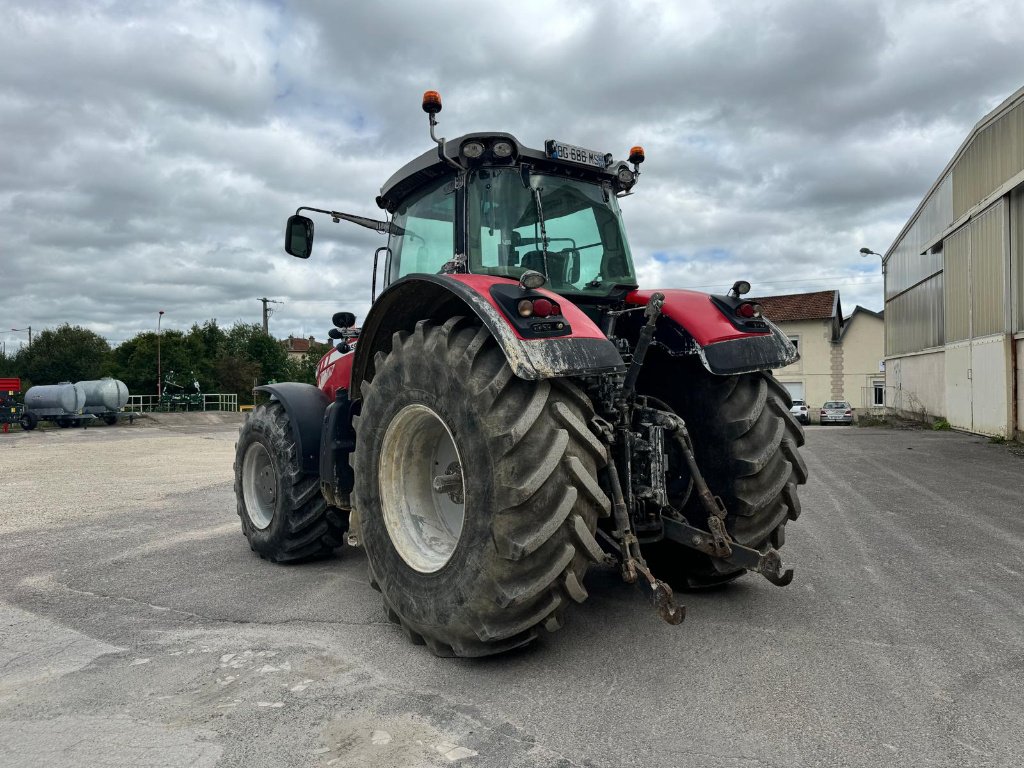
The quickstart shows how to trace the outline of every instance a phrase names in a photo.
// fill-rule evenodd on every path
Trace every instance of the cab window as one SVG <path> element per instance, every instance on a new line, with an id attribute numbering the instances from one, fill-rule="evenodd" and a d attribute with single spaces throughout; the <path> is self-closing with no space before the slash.
<path id="1" fill-rule="evenodd" d="M 389 243 L 392 253 L 388 282 L 413 273 L 437 273 L 454 256 L 454 217 L 456 193 L 451 179 L 445 178 L 429 187 L 418 196 L 410 199 L 396 212 L 393 221 L 403 234 L 391 236 Z"/>

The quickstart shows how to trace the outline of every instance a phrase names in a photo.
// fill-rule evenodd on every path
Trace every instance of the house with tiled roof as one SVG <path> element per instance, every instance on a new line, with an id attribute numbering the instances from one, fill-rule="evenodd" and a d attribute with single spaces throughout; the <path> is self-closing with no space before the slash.
<path id="1" fill-rule="evenodd" d="M 882 314 L 857 306 L 849 316 L 844 316 L 838 289 L 806 293 L 761 297 L 756 299 L 762 306 L 764 315 L 780 327 L 797 347 L 801 358 L 791 365 L 774 372 L 779 381 L 785 385 L 792 397 L 807 402 L 814 421 L 821 405 L 828 400 L 844 400 L 850 402 L 854 409 L 865 410 L 885 404 L 884 369 L 884 319 Z"/>
<path id="2" fill-rule="evenodd" d="M 316 341 L 312 335 L 307 338 L 295 337 L 289 335 L 287 339 L 281 342 L 285 349 L 287 354 L 290 359 L 300 359 L 308 353 L 313 346 L 321 343 Z"/>

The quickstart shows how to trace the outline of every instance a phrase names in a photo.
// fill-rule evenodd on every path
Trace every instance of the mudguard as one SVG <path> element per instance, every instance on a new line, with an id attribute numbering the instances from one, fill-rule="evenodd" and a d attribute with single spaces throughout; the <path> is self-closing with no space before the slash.
<path id="1" fill-rule="evenodd" d="M 799 354 L 786 335 L 771 321 L 763 318 L 758 322 L 764 326 L 762 331 L 742 331 L 715 302 L 709 294 L 679 289 L 666 289 L 659 292 L 665 295 L 662 314 L 687 334 L 697 346 L 697 352 L 704 366 L 712 373 L 719 375 L 730 375 L 784 367 L 798 360 Z M 655 290 L 632 291 L 626 298 L 626 302 L 640 306 L 645 305 Z M 727 297 L 718 297 L 719 302 L 728 301 Z"/>
<path id="2" fill-rule="evenodd" d="M 377 352 L 389 350 L 393 334 L 400 330 L 411 330 L 418 320 L 428 318 L 441 321 L 455 315 L 470 312 L 477 316 L 497 341 L 516 376 L 528 380 L 624 371 L 625 367 L 616 348 L 582 310 L 565 297 L 542 289 L 528 292 L 548 298 L 560 305 L 567 329 L 556 337 L 530 338 L 521 333 L 503 312 L 490 289 L 496 286 L 512 286 L 519 290 L 515 280 L 491 276 L 463 274 L 445 275 L 414 274 L 396 281 L 381 294 L 373 305 L 363 325 L 353 364 L 350 389 L 353 398 L 360 398 L 359 384 L 370 375 L 373 358 Z"/>
<path id="3" fill-rule="evenodd" d="M 254 389 L 271 394 L 271 399 L 280 401 L 289 417 L 292 432 L 301 460 L 301 469 L 305 474 L 319 474 L 319 464 L 322 424 L 328 403 L 327 396 L 315 386 L 299 383 L 289 382 L 258 386 Z"/>

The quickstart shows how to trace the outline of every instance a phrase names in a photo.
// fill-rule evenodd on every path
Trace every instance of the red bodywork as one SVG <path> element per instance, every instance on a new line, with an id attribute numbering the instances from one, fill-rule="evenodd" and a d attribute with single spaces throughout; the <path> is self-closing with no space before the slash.
<path id="1" fill-rule="evenodd" d="M 768 333 L 749 333 L 737 329 L 717 306 L 713 304 L 708 294 L 688 290 L 669 289 L 659 291 L 665 295 L 663 314 L 686 330 L 701 347 L 727 340 L 768 335 Z M 343 354 L 334 349 L 321 359 L 317 367 L 317 385 L 331 401 L 339 388 L 350 388 L 356 341 L 349 340 L 352 351 Z M 600 329 L 581 309 L 565 297 L 551 291 L 540 289 L 532 292 L 541 294 L 558 303 L 573 332 L 570 338 L 588 339 L 605 338 Z M 513 280 L 486 275 L 459 274 L 448 276 L 470 288 L 504 318 L 502 311 L 488 291 L 495 284 L 515 284 Z M 635 290 L 626 295 L 627 303 L 639 306 L 645 305 L 655 290 Z M 544 344 L 548 339 L 528 339 L 521 336 L 510 322 L 508 327 L 518 339 L 527 344 Z"/>
<path id="2" fill-rule="evenodd" d="M 323 391 L 330 401 L 334 400 L 338 389 L 350 387 L 351 374 L 355 356 L 356 340 L 348 340 L 352 350 L 346 353 L 342 353 L 337 350 L 332 350 L 322 357 L 317 366 L 317 387 Z"/>
<path id="3" fill-rule="evenodd" d="M 668 289 L 657 291 L 664 294 L 665 300 L 662 313 L 686 330 L 701 347 L 727 340 L 768 335 L 769 331 L 758 333 L 744 332 L 735 327 L 717 306 L 713 304 L 708 294 L 683 289 Z M 636 290 L 626 296 L 627 303 L 645 306 L 655 290 Z"/>
<path id="4" fill-rule="evenodd" d="M 19 378 L 0 378 L 0 392 L 11 394 L 11 395 L 20 393 L 21 389 L 21 382 Z"/>

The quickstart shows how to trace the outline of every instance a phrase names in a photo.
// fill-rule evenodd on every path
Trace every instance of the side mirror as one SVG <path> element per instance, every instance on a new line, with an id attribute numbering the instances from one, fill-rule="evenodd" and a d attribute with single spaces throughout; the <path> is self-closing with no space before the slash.
<path id="1" fill-rule="evenodd" d="M 285 242 L 285 251 L 293 256 L 307 260 L 311 256 L 314 232 L 314 225 L 312 219 L 299 215 L 293 215 L 287 219 Z"/>
<path id="2" fill-rule="evenodd" d="M 355 315 L 350 312 L 338 312 L 333 315 L 332 320 L 333 324 L 338 328 L 342 328 L 344 329 L 353 327 L 355 324 Z"/>
<path id="3" fill-rule="evenodd" d="M 581 255 L 579 250 L 573 248 L 569 250 L 569 262 L 567 266 L 567 282 L 571 284 L 577 283 L 580 279 L 581 267 Z"/>

